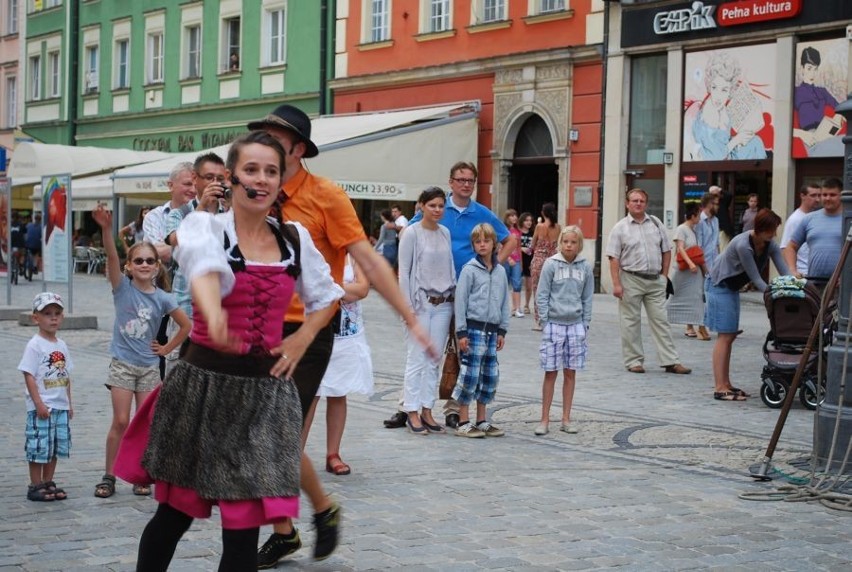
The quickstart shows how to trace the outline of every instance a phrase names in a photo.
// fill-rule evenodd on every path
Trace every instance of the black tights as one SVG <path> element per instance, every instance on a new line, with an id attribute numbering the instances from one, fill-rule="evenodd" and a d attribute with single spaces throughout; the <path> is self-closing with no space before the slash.
<path id="1" fill-rule="evenodd" d="M 166 572 L 173 557 L 177 544 L 192 522 L 193 518 L 165 503 L 161 503 L 153 517 L 146 527 L 140 540 L 136 572 Z M 257 570 L 257 549 L 259 534 L 259 527 L 247 529 L 222 529 L 223 551 L 218 572 L 234 572 L 249 571 L 253 572 Z"/>

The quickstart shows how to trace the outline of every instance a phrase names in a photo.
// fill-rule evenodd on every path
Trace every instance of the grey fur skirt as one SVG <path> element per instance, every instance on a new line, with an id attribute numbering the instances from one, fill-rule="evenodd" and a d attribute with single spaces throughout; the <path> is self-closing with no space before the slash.
<path id="1" fill-rule="evenodd" d="M 302 419 L 298 395 L 294 382 L 268 376 L 268 355 L 259 368 L 257 356 L 226 356 L 215 351 L 190 345 L 190 349 L 169 374 L 162 388 L 156 405 L 148 444 L 141 463 L 154 479 L 195 490 L 202 499 L 245 500 L 269 497 L 291 497 L 299 495 L 300 439 Z M 217 367 L 219 363 L 227 363 L 228 367 Z M 236 371 L 255 375 L 236 375 Z M 218 370 L 212 371 L 210 360 Z M 208 362 L 201 368 L 198 362 Z M 214 360 L 203 359 L 212 355 Z"/>

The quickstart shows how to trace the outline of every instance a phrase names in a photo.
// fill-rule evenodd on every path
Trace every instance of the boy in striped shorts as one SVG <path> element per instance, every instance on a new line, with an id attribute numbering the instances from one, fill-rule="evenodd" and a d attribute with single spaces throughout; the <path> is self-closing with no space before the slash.
<path id="1" fill-rule="evenodd" d="M 499 380 L 499 370 L 496 352 L 502 349 L 510 318 L 510 300 L 507 276 L 503 267 L 498 263 L 496 250 L 497 238 L 495 230 L 490 224 L 483 223 L 475 226 L 471 233 L 471 240 L 476 256 L 464 265 L 459 276 L 455 292 L 454 311 L 461 369 L 452 397 L 459 403 L 459 425 L 455 432 L 457 436 L 478 438 L 503 436 L 505 432 L 487 421 L 486 406 L 493 401 Z M 469 420 L 469 403 L 477 401 L 475 426 Z"/>

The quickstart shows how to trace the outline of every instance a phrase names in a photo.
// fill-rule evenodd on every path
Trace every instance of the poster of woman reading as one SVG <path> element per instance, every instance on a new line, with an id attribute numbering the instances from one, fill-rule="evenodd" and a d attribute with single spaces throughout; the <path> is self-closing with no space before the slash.
<path id="1" fill-rule="evenodd" d="M 845 119 L 834 111 L 839 102 L 845 100 L 848 69 L 848 40 L 840 39 L 801 43 L 797 45 L 796 68 L 793 102 L 792 158 L 823 157 L 841 157 L 845 154 L 842 139 L 847 129 Z"/>

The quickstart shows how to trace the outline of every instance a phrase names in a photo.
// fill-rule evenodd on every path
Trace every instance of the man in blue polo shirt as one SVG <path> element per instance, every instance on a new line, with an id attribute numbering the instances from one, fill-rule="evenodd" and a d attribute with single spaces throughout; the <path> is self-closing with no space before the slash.
<path id="1" fill-rule="evenodd" d="M 439 222 L 449 230 L 451 237 L 453 259 L 457 278 L 465 264 L 475 256 L 469 235 L 475 226 L 482 223 L 487 223 L 493 226 L 502 245 L 498 254 L 498 262 L 503 263 L 516 246 L 516 241 L 502 221 L 489 209 L 472 199 L 477 179 L 477 167 L 470 162 L 457 162 L 450 170 L 449 185 L 452 191 L 447 200 L 443 218 Z M 453 400 L 449 400 L 445 406 L 446 424 L 454 429 L 458 424 L 458 404 Z M 406 412 L 399 411 L 383 422 L 386 428 L 400 428 L 405 426 L 407 416 Z M 422 220 L 422 213 L 417 213 L 411 220 L 409 224 Z"/>
<path id="2" fill-rule="evenodd" d="M 822 184 L 821 195 L 823 209 L 808 213 L 793 233 L 784 251 L 785 260 L 789 269 L 796 269 L 797 252 L 802 245 L 807 244 L 809 248 L 809 254 L 807 274 L 809 279 L 816 281 L 819 286 L 829 279 L 838 263 L 844 240 L 842 207 L 840 197 L 843 183 L 837 178 L 829 178 Z M 794 274 L 801 277 L 797 269 Z"/>

